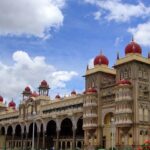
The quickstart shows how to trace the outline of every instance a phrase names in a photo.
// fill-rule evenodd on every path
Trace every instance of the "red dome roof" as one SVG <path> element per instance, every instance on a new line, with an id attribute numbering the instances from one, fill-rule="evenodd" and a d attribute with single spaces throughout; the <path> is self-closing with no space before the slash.
<path id="1" fill-rule="evenodd" d="M 3 102 L 3 98 L 4 97 L 0 96 L 0 102 Z"/>
<path id="2" fill-rule="evenodd" d="M 26 92 L 31 92 L 31 90 L 29 86 L 28 85 L 25 89 Z"/>
<path id="3" fill-rule="evenodd" d="M 85 92 L 88 93 L 97 93 L 97 90 L 94 88 L 90 88 Z"/>
<path id="4" fill-rule="evenodd" d="M 142 53 L 142 49 L 140 45 L 132 40 L 125 48 L 125 54 L 134 53 L 136 53 L 141 54 Z"/>
<path id="5" fill-rule="evenodd" d="M 108 58 L 105 56 L 101 54 L 97 56 L 96 56 L 94 60 L 94 66 L 97 65 L 102 65 L 100 64 L 104 65 L 108 65 L 109 63 Z"/>
<path id="6" fill-rule="evenodd" d="M 11 100 L 8 105 L 10 107 L 15 107 L 16 105 L 13 100 Z"/>
<path id="7" fill-rule="evenodd" d="M 76 95 L 77 94 L 75 90 L 74 89 L 71 93 L 71 95 Z"/>
<path id="8" fill-rule="evenodd" d="M 118 85 L 123 84 L 129 84 L 130 86 L 131 82 L 128 80 L 123 79 L 119 81 L 118 84 Z"/>
<path id="9" fill-rule="evenodd" d="M 39 95 L 35 90 L 31 95 L 31 97 L 35 97 L 39 96 Z"/>
<path id="10" fill-rule="evenodd" d="M 49 86 L 45 80 L 42 81 L 40 86 L 43 87 L 47 87 L 48 89 Z"/>
<path id="11" fill-rule="evenodd" d="M 58 93 L 55 97 L 56 99 L 60 99 L 61 98 L 59 94 Z"/>

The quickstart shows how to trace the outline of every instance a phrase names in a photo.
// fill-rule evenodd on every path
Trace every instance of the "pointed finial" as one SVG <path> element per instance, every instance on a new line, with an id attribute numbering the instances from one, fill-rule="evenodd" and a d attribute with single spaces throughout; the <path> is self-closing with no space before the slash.
<path id="1" fill-rule="evenodd" d="M 102 55 L 102 48 L 100 51 L 100 55 Z"/>
<path id="2" fill-rule="evenodd" d="M 117 52 L 117 60 L 119 60 L 120 59 L 119 52 L 118 50 Z"/>
<path id="3" fill-rule="evenodd" d="M 87 64 L 87 69 L 85 70 L 89 70 L 89 66 Z"/>
<path id="4" fill-rule="evenodd" d="M 134 40 L 134 35 L 132 35 L 132 43 Z"/>
<path id="5" fill-rule="evenodd" d="M 150 50 L 148 53 L 148 59 L 150 59 Z"/>

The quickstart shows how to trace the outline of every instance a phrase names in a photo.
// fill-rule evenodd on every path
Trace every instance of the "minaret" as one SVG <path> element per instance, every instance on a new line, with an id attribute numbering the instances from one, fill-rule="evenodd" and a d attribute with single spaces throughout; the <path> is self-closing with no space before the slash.
<path id="1" fill-rule="evenodd" d="M 120 58 L 118 50 L 117 53 L 117 60 L 121 59 Z"/>
<path id="2" fill-rule="evenodd" d="M 45 80 L 43 80 L 40 85 L 39 88 L 39 95 L 48 96 L 49 90 L 50 89 L 49 86 Z"/>

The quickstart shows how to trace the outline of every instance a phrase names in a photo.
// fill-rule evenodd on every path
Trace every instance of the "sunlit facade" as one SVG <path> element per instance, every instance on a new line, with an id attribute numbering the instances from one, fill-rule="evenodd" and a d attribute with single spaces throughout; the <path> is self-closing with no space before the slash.
<path id="1" fill-rule="evenodd" d="M 44 80 L 40 83 L 38 92 L 32 92 L 30 87 L 26 87 L 22 94 L 23 95 L 21 103 L 18 109 L 16 109 L 16 105 L 14 101 L 11 101 L 6 107 L 3 101 L 3 97 L 0 97 L 0 147 L 3 148 L 3 147 L 19 149 L 26 149 L 32 147 L 33 127 L 33 121 L 35 125 L 34 136 L 35 148 L 42 149 L 49 149 L 53 147 L 57 150 L 63 150 L 79 148 L 83 150 L 92 150 L 98 147 L 109 148 L 113 146 L 122 149 L 122 147 L 135 147 L 143 143 L 143 141 L 150 138 L 150 131 L 149 127 L 150 123 L 150 53 L 147 58 L 142 56 L 142 49 L 138 43 L 131 41 L 125 48 L 125 56 L 121 59 L 117 53 L 116 63 L 113 68 L 109 68 L 109 61 L 107 57 L 102 54 L 102 53 L 95 57 L 94 62 L 94 67 L 92 68 L 87 67 L 85 75 L 85 91 L 79 94 L 75 90 L 71 92 L 70 96 L 61 97 L 58 95 L 52 100 L 49 95 L 50 88 L 47 82 Z M 32 115 L 34 111 L 36 115 Z"/>

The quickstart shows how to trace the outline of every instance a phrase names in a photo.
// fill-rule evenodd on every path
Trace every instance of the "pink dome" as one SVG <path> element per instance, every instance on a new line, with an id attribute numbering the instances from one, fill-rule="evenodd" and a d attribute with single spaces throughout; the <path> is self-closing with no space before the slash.
<path id="1" fill-rule="evenodd" d="M 0 102 L 3 102 L 3 98 L 4 97 L 0 96 Z"/>
<path id="2" fill-rule="evenodd" d="M 55 97 L 56 99 L 60 99 L 61 98 L 59 94 L 58 93 Z"/>
<path id="3" fill-rule="evenodd" d="M 75 90 L 74 89 L 71 93 L 71 95 L 76 95 L 77 94 Z"/>
<path id="4" fill-rule="evenodd" d="M 44 87 L 49 88 L 49 87 L 48 83 L 44 80 L 43 80 L 40 85 L 40 87 Z"/>
<path id="5" fill-rule="evenodd" d="M 14 107 L 15 109 L 16 105 L 15 102 L 12 100 L 11 100 L 8 105 L 10 107 Z"/>
<path id="6" fill-rule="evenodd" d="M 142 53 L 142 49 L 140 45 L 132 40 L 125 48 L 125 54 L 134 53 L 136 53 L 141 54 Z"/>
<path id="7" fill-rule="evenodd" d="M 25 89 L 25 92 L 31 92 L 31 90 L 29 86 L 28 85 Z"/>
<path id="8" fill-rule="evenodd" d="M 104 65 L 107 65 L 108 67 L 109 62 L 107 57 L 101 54 L 97 56 L 96 56 L 94 60 L 94 66 L 97 65 L 102 65 L 100 64 Z"/>

